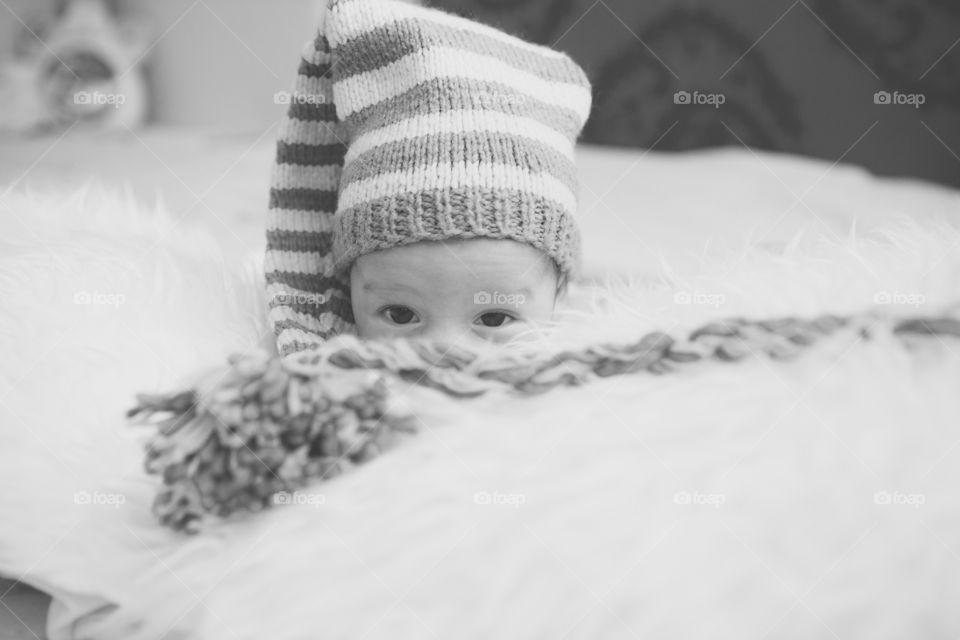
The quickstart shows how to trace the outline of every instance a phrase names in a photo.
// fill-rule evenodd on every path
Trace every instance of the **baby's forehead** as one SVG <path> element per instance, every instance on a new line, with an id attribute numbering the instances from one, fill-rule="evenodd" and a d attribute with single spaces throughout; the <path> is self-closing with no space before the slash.
<path id="1" fill-rule="evenodd" d="M 528 245 L 512 241 L 471 239 L 454 242 L 421 242 L 370 253 L 358 258 L 351 272 L 351 278 L 361 291 L 399 293 L 405 291 L 420 295 L 441 295 L 473 288 L 479 290 L 494 289 L 528 290 L 556 283 L 557 269 L 552 259 L 544 253 Z"/>
<path id="2" fill-rule="evenodd" d="M 432 242 L 424 241 L 373 252 L 359 258 L 356 263 L 363 269 L 374 267 L 421 269 L 432 272 L 445 267 L 470 272 L 479 268 L 489 272 L 503 271 L 509 273 L 511 269 L 520 269 L 526 272 L 552 272 L 556 269 L 554 261 L 545 253 L 529 245 L 511 240 L 497 240 L 481 238 L 454 241 Z"/>

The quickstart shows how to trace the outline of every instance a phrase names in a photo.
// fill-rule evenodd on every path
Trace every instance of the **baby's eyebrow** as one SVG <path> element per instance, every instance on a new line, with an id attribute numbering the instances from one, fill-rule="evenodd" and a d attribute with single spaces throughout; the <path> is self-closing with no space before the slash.
<path id="1" fill-rule="evenodd" d="M 411 286 L 399 283 L 389 283 L 385 284 L 373 281 L 374 282 L 363 282 L 362 289 L 366 292 L 382 292 L 393 293 L 400 290 L 415 294 L 420 294 L 421 290 Z M 533 289 L 527 285 L 519 288 L 513 288 L 509 287 L 503 288 L 501 293 L 510 294 L 519 294 L 529 297 L 533 297 Z M 500 287 L 485 287 L 475 286 L 471 290 L 492 292 L 496 291 L 501 292 Z"/>
<path id="2" fill-rule="evenodd" d="M 365 282 L 362 287 L 365 292 L 372 292 L 379 291 L 394 292 L 398 290 L 404 290 L 413 293 L 418 293 L 418 290 L 410 286 L 398 283 L 381 284 L 377 282 Z"/>

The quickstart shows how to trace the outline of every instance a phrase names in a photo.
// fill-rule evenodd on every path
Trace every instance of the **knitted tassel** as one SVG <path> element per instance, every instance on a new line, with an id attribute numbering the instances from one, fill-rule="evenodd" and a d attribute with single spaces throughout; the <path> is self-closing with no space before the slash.
<path id="1" fill-rule="evenodd" d="M 335 376 L 299 369 L 295 363 L 258 355 L 232 356 L 225 374 L 208 389 L 165 395 L 138 395 L 138 405 L 127 414 L 137 422 L 153 424 L 158 431 L 147 446 L 146 472 L 161 475 L 165 484 L 153 503 L 153 513 L 163 525 L 191 533 L 198 532 L 206 515 L 227 516 L 237 511 L 258 511 L 270 505 L 274 495 L 304 486 L 308 480 L 331 478 L 375 456 L 389 445 L 393 434 L 414 432 L 411 417 L 389 409 L 384 375 L 366 371 L 337 371 Z"/>
<path id="2" fill-rule="evenodd" d="M 925 338 L 960 338 L 960 320 L 952 316 L 896 320 L 864 315 L 847 318 L 828 316 L 812 319 L 789 318 L 761 321 L 735 319 L 712 323 L 692 332 L 684 341 L 653 331 L 632 344 L 600 346 L 538 358 L 501 352 L 491 358 L 447 349 L 433 343 L 364 341 L 352 336 L 339 336 L 314 351 L 305 351 L 281 359 L 259 354 L 232 357 L 222 377 L 203 388 L 165 395 L 141 395 L 128 416 L 158 429 L 147 448 L 146 472 L 162 476 L 164 485 L 153 504 L 153 512 L 162 524 L 180 531 L 198 532 L 207 516 L 225 517 L 238 511 L 258 511 L 272 504 L 276 494 L 293 490 L 313 480 L 330 478 L 374 457 L 390 446 L 396 435 L 414 433 L 413 416 L 393 406 L 388 393 L 388 376 L 440 390 L 454 397 L 472 397 L 497 389 L 529 395 L 598 378 L 644 371 L 660 374 L 673 370 L 676 365 L 706 360 L 735 362 L 751 356 L 792 359 L 824 338 L 842 330 L 866 339 L 885 332 L 907 342 Z"/>

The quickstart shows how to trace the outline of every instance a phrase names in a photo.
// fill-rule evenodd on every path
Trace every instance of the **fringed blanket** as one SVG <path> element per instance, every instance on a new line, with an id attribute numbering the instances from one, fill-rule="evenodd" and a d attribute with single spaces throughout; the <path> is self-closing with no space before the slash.
<path id="1" fill-rule="evenodd" d="M 395 438 L 371 455 L 347 441 L 319 439 L 317 464 L 292 485 L 263 488 L 265 508 L 250 513 L 231 493 L 208 501 L 192 535 L 161 525 L 154 512 L 156 497 L 178 484 L 143 468 L 157 453 L 156 428 L 129 424 L 125 413 L 138 402 L 142 409 L 176 408 L 164 404 L 183 391 L 193 418 L 217 408 L 215 390 L 234 389 L 223 374 L 247 366 L 271 367 L 257 264 L 226 264 L 207 236 L 178 234 L 174 222 L 115 198 L 26 199 L 15 201 L 17 215 L 32 222 L 29 234 L 10 220 L 2 235 L 0 345 L 5 356 L 0 405 L 0 571 L 49 591 L 56 598 L 49 631 L 52 638 L 953 638 L 960 631 L 960 343 L 954 336 L 960 257 L 956 230 L 933 224 L 904 223 L 844 240 L 810 234 L 778 248 L 757 247 L 680 276 L 584 284 L 574 289 L 556 328 L 542 344 L 500 369 L 502 376 L 479 376 L 484 367 L 457 355 L 422 369 L 403 365 L 403 352 L 344 342 L 326 375 L 341 371 L 328 386 L 301 386 L 279 404 L 293 416 L 327 410 L 357 394 L 336 395 L 335 385 L 369 390 L 355 402 L 357 435 L 366 416 L 403 416 Z M 251 410 L 224 396 L 222 423 L 256 424 Z M 350 463 L 330 474 L 324 459 Z M 312 389 L 329 389 L 329 408 Z"/>

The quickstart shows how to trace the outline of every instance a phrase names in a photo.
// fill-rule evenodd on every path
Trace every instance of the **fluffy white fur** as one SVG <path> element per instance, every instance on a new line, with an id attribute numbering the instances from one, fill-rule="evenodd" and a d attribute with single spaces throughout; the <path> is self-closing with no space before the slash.
<path id="1" fill-rule="evenodd" d="M 143 433 L 123 425 L 134 392 L 176 389 L 238 350 L 267 344 L 257 256 L 242 264 L 227 264 L 209 235 L 113 195 L 81 190 L 70 198 L 10 196 L 0 221 L 0 352 L 4 353 L 0 393 L 0 568 L 55 595 L 49 630 L 52 640 L 71 638 L 499 638 L 952 638 L 960 633 L 960 342 L 928 340 L 910 348 L 889 339 L 836 338 L 794 363 L 707 364 L 669 375 L 621 377 L 534 398 L 493 397 L 459 403 L 420 388 L 395 388 L 422 419 L 421 433 L 358 472 L 310 488 L 301 503 L 225 524 L 191 539 L 158 528 L 148 510 L 158 481 L 141 473 Z M 814 233 L 779 248 L 756 248 L 704 266 L 700 273 L 576 288 L 556 340 L 569 345 L 631 340 L 653 328 L 681 331 L 717 317 L 857 312 L 937 313 L 958 297 L 960 235 L 949 226 L 903 222 L 881 233 L 835 240 Z M 922 307 L 873 305 L 877 292 L 926 297 Z M 123 497 L 123 505 L 75 504 L 76 492 Z M 80 292 L 108 295 L 124 295 L 123 305 L 74 303 Z M 676 304 L 676 294 L 685 292 L 721 306 Z M 876 504 L 875 493 L 886 491 L 892 504 Z"/>

